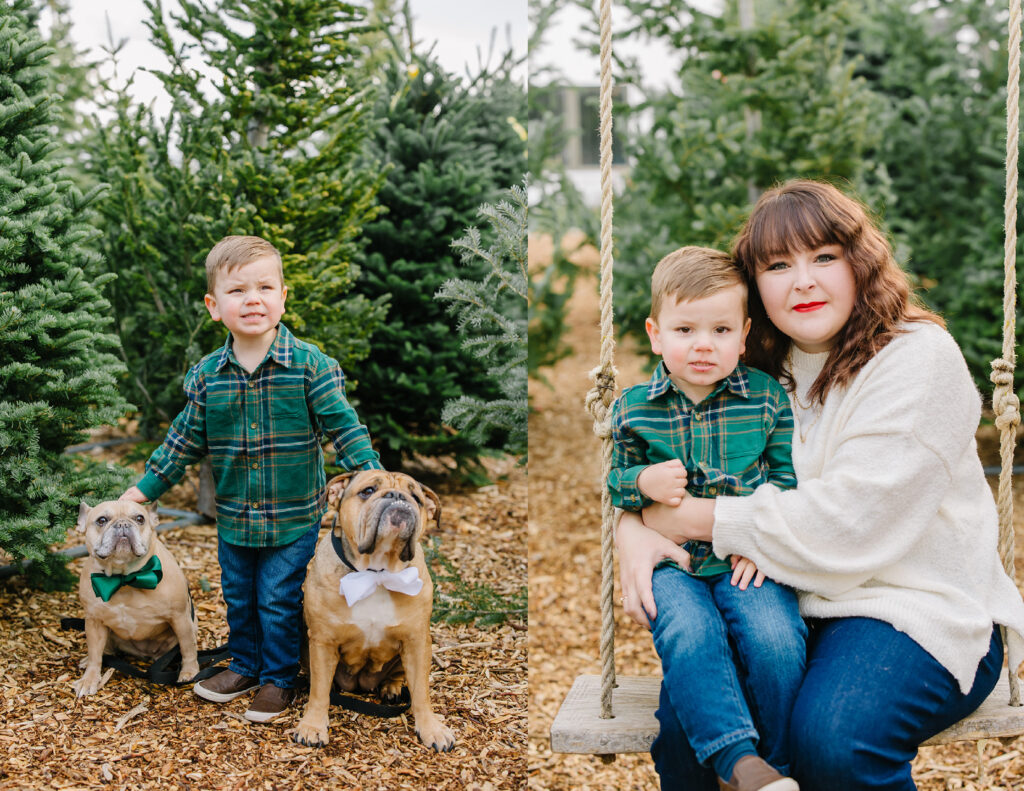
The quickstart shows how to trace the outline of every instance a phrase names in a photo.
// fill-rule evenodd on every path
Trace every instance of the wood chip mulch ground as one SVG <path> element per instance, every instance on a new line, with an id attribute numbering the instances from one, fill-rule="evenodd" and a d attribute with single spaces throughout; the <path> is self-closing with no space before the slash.
<path id="1" fill-rule="evenodd" d="M 255 726 L 242 718 L 248 696 L 220 706 L 199 700 L 189 689 L 160 686 L 114 673 L 98 694 L 79 700 L 70 687 L 79 676 L 78 662 L 85 654 L 84 634 L 60 630 L 61 617 L 82 615 L 76 593 L 46 593 L 28 589 L 16 577 L 0 582 L 0 791 L 51 789 L 258 789 L 289 791 L 300 789 L 523 789 L 526 784 L 526 623 L 521 614 L 496 627 L 434 623 L 431 686 L 435 709 L 455 732 L 458 742 L 450 754 L 437 754 L 418 743 L 409 715 L 384 720 L 331 708 L 330 744 L 321 750 L 299 746 L 290 739 L 307 697 L 301 692 L 292 711 L 275 723 Z M 479 489 L 458 488 L 444 481 L 430 480 L 443 505 L 439 550 L 454 563 L 465 582 L 487 584 L 500 593 L 514 593 L 526 585 L 526 473 L 503 461 L 490 468 L 496 483 Z M 160 534 L 187 576 L 199 613 L 199 648 L 219 647 L 228 638 L 213 525 L 193 525 Z M 162 505 L 194 510 L 195 499 L 184 484 Z M 81 560 L 70 566 L 77 573 Z"/>
<path id="2" fill-rule="evenodd" d="M 528 550 L 530 567 L 529 632 L 529 787 L 537 791 L 658 789 L 657 777 L 649 754 L 620 755 L 608 765 L 595 756 L 552 754 L 549 742 L 550 724 L 577 674 L 600 674 L 599 647 L 600 532 L 601 528 L 599 443 L 583 403 L 591 384 L 587 373 L 599 363 L 599 318 L 596 286 L 590 278 L 577 282 L 571 305 L 568 340 L 575 353 L 544 372 L 551 386 L 531 381 L 530 461 Z M 1014 740 L 973 742 L 922 748 L 913 765 L 915 781 L 921 791 L 995 789 L 1024 790 L 1024 737 Z M 633 623 L 616 604 L 616 672 L 625 675 L 661 674 L 649 635 Z M 616 350 L 619 386 L 644 380 L 643 359 L 627 341 Z M 1015 490 L 1018 580 L 1024 578 L 1024 484 L 1019 475 Z M 979 442 L 986 464 L 998 463 L 997 442 L 990 427 L 979 432 Z M 531 267 L 536 250 L 544 251 L 531 238 Z M 615 602 L 620 594 L 616 580 Z"/>

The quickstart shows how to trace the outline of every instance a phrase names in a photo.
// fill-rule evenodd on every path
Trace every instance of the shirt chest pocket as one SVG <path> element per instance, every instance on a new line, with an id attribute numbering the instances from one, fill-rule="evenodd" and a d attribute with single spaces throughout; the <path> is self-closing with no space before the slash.
<path id="1" fill-rule="evenodd" d="M 269 410 L 271 421 L 271 432 L 276 436 L 284 435 L 305 437 L 311 434 L 313 430 L 307 406 L 304 398 L 284 396 L 271 401 Z"/>
<path id="2" fill-rule="evenodd" d="M 736 432 L 723 432 L 719 438 L 720 453 L 727 471 L 736 474 L 757 464 L 765 449 L 765 438 L 763 434 L 753 431 L 740 433 Z"/>
<path id="3" fill-rule="evenodd" d="M 242 404 L 239 398 L 225 388 L 219 392 L 211 390 L 206 407 L 206 430 L 208 442 L 211 448 L 215 448 L 226 443 L 231 443 L 238 437 L 240 424 L 245 417 Z"/>

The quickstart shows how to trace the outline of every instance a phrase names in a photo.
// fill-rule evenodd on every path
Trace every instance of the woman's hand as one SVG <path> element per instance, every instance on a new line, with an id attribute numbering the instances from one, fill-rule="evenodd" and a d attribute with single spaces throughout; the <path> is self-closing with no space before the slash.
<path id="1" fill-rule="evenodd" d="M 657 617 L 652 588 L 652 577 L 655 566 L 664 559 L 671 559 L 689 569 L 689 556 L 683 549 L 644 525 L 636 514 L 623 511 L 616 533 L 615 541 L 618 552 L 623 609 L 630 617 L 646 629 L 651 629 L 648 618 Z"/>
<path id="2" fill-rule="evenodd" d="M 657 503 L 643 509 L 643 523 L 677 545 L 689 540 L 711 541 L 714 518 L 714 498 L 701 498 L 686 496 L 678 506 L 669 506 Z"/>

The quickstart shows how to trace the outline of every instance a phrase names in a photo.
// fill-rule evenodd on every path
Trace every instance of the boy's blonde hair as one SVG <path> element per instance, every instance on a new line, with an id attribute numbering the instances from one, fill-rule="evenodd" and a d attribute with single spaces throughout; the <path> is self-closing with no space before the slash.
<path id="1" fill-rule="evenodd" d="M 742 290 L 745 318 L 746 310 L 747 287 L 741 271 L 728 254 L 712 248 L 686 246 L 669 253 L 657 265 L 652 276 L 651 289 L 651 319 L 656 321 L 664 299 L 672 297 L 677 301 L 687 301 L 704 298 L 730 287 L 741 286 Z"/>
<path id="2" fill-rule="evenodd" d="M 207 278 L 208 293 L 213 293 L 219 274 L 262 258 L 271 257 L 276 259 L 281 280 L 283 286 L 283 268 L 280 253 L 271 243 L 260 237 L 232 235 L 223 238 L 210 250 L 205 262 Z"/>

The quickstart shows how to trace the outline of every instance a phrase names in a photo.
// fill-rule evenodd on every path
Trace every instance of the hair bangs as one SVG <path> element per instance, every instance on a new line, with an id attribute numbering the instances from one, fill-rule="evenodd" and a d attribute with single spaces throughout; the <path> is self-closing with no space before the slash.
<path id="1" fill-rule="evenodd" d="M 822 211 L 822 207 L 816 200 L 807 200 L 805 196 L 790 193 L 779 195 L 762 209 L 759 215 L 753 218 L 746 239 L 747 255 L 741 257 L 752 261 L 755 271 L 771 263 L 773 259 L 801 250 L 811 250 L 830 244 L 845 245 L 850 240 L 839 238 L 835 223 Z"/>

